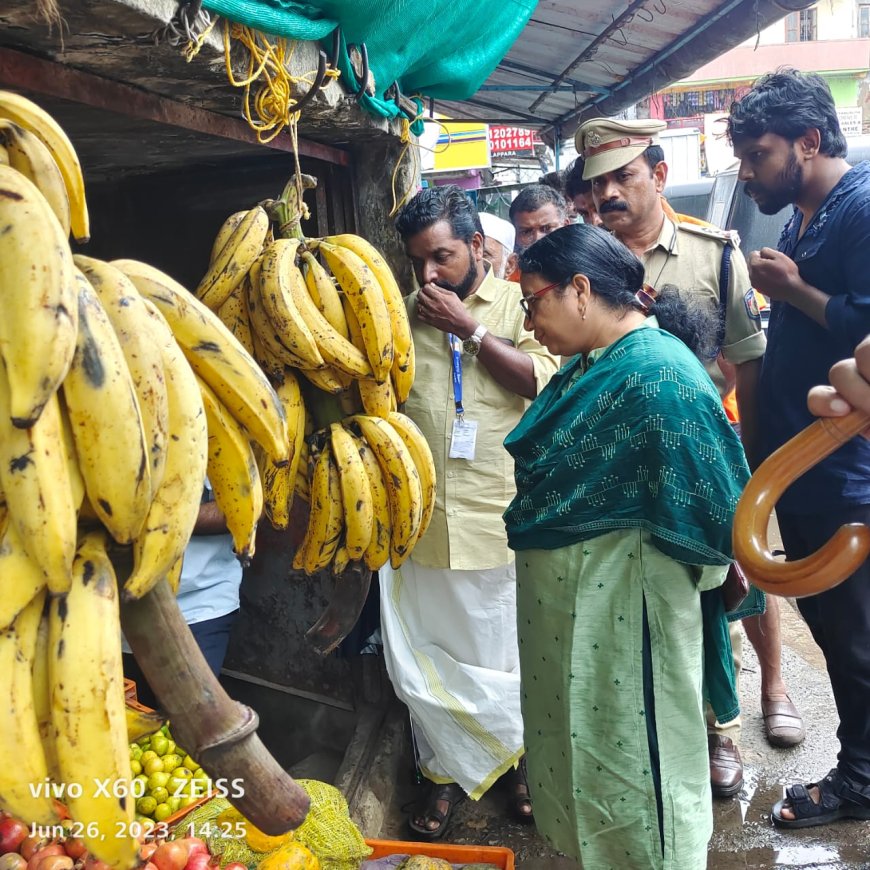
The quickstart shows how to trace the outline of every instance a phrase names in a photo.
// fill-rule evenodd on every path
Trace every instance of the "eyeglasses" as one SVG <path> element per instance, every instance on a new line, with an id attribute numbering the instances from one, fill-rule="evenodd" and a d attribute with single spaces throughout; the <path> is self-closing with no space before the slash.
<path id="1" fill-rule="evenodd" d="M 565 282 L 561 281 L 557 281 L 527 296 L 523 296 L 519 301 L 520 306 L 527 318 L 533 317 L 533 310 L 532 303 L 536 302 L 542 296 L 553 289 L 562 286 Z"/>

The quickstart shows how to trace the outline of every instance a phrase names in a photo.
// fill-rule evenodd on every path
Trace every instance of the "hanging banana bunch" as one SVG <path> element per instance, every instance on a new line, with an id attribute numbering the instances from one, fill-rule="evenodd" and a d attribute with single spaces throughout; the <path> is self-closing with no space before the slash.
<path id="1" fill-rule="evenodd" d="M 260 206 L 230 215 L 216 234 L 210 265 L 196 295 L 216 312 L 231 332 L 246 343 L 277 389 L 288 421 L 289 466 L 277 467 L 261 452 L 259 456 L 266 514 L 276 528 L 287 528 L 296 495 L 311 506 L 306 534 L 295 555 L 293 566 L 310 574 L 330 567 L 337 575 L 358 561 L 375 571 L 389 561 L 395 568 L 402 564 L 428 526 L 435 506 L 435 472 L 430 448 L 416 425 L 398 410 L 407 398 L 414 380 L 414 347 L 403 296 L 381 252 L 364 239 L 352 234 L 305 239 L 301 230 L 300 187 L 312 187 L 315 180 L 307 176 L 291 179 L 280 199 L 265 205 L 280 235 L 272 239 L 259 223 Z M 259 254 L 251 261 L 253 242 L 260 244 Z"/>
<path id="2" fill-rule="evenodd" d="M 228 324 L 167 275 L 143 263 L 124 259 L 110 263 L 72 254 L 68 237 L 86 242 L 90 229 L 81 166 L 69 140 L 53 118 L 23 96 L 0 91 L 0 296 L 5 304 L 0 324 L 0 701 L 6 717 L 0 732 L 0 810 L 42 826 L 61 822 L 51 795 L 61 793 L 91 855 L 116 870 L 131 870 L 138 865 L 138 843 L 131 833 L 133 795 L 124 699 L 119 598 L 142 598 L 164 579 L 174 581 L 197 518 L 207 473 L 241 561 L 250 560 L 265 494 L 254 449 L 297 490 L 305 432 L 304 406 L 278 394 L 247 348 L 252 349 L 241 289 L 266 240 L 271 221 L 262 207 L 245 211 L 220 240 L 198 292 L 227 313 Z M 110 554 L 121 545 L 131 549 L 134 570 L 119 586 Z M 78 795 L 47 788 L 49 783 L 112 783 L 107 793 L 85 787 Z"/>

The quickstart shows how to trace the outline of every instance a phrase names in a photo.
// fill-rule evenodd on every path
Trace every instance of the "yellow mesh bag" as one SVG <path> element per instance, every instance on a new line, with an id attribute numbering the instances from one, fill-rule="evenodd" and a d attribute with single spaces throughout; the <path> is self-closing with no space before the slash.
<path id="1" fill-rule="evenodd" d="M 311 804 L 309 812 L 304 822 L 295 832 L 295 840 L 308 847 L 319 860 L 322 870 L 357 870 L 361 862 L 374 851 L 366 844 L 360 832 L 350 817 L 347 801 L 340 791 L 333 786 L 319 781 L 302 779 L 295 782 L 309 795 Z"/>

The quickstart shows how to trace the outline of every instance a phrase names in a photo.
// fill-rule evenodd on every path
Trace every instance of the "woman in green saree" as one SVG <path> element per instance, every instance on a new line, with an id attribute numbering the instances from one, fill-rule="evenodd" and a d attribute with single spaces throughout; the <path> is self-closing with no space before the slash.
<path id="1" fill-rule="evenodd" d="M 553 353 L 572 358 L 539 395 L 504 444 L 515 460 L 517 495 L 505 514 L 510 546 L 517 552 L 517 603 L 528 775 L 538 826 L 556 848 L 578 859 L 586 870 L 699 870 L 705 866 L 712 816 L 703 697 L 706 648 L 712 630 L 728 644 L 723 612 L 702 607 L 702 592 L 721 585 L 731 559 L 732 514 L 748 473 L 742 448 L 723 411 L 719 396 L 696 354 L 715 354 L 716 326 L 705 312 L 689 309 L 674 288 L 645 288 L 641 261 L 608 233 L 585 224 L 557 229 L 528 249 L 520 259 L 526 326 Z"/>

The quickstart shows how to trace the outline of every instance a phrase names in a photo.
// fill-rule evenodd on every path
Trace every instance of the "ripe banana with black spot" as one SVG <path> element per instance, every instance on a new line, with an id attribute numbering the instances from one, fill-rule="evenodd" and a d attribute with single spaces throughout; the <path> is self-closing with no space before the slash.
<path id="1" fill-rule="evenodd" d="M 384 381 L 388 376 L 393 363 L 393 340 L 391 320 L 383 292 L 371 270 L 359 256 L 349 249 L 320 241 L 317 246 L 342 289 L 356 316 L 364 339 L 366 355 L 371 365 L 375 380 Z"/>
<path id="2" fill-rule="evenodd" d="M 314 255 L 308 249 L 301 252 L 305 282 L 311 298 L 318 309 L 339 335 L 346 339 L 350 338 L 347 325 L 338 291 L 331 277 Z"/>
<path id="3" fill-rule="evenodd" d="M 360 560 L 371 540 L 373 523 L 373 507 L 372 494 L 364 464 L 354 441 L 340 423 L 333 423 L 330 427 L 330 438 L 333 457 L 338 470 L 344 516 L 345 532 L 344 546 L 350 560 Z"/>
<path id="4" fill-rule="evenodd" d="M 133 281 L 141 294 L 154 304 L 170 324 L 175 337 L 196 374 L 211 387 L 226 408 L 273 460 L 280 462 L 287 460 L 287 438 L 286 421 L 279 401 L 262 370 L 215 314 L 170 277 L 146 264 L 131 260 L 120 260 L 113 263 Z"/>
<path id="5" fill-rule="evenodd" d="M 300 242 L 296 239 L 277 239 L 270 247 L 269 251 L 275 251 L 275 268 L 281 279 L 263 285 L 263 300 L 272 323 L 278 326 L 283 332 L 290 321 L 301 318 L 311 335 L 325 363 L 355 378 L 373 377 L 372 370 L 365 354 L 337 331 L 333 327 L 317 307 L 307 289 L 303 275 L 294 262 Z"/>
<path id="6" fill-rule="evenodd" d="M 245 295 L 246 309 L 251 326 L 254 357 L 264 371 L 278 379 L 286 367 L 296 368 L 308 366 L 307 362 L 286 348 L 282 343 L 278 331 L 267 315 L 260 291 L 259 271 L 254 266 L 245 285 Z"/>
<path id="7" fill-rule="evenodd" d="M 348 420 L 358 425 L 366 441 L 373 451 L 381 467 L 389 496 L 391 528 L 390 561 L 393 568 L 398 568 L 409 555 L 418 535 L 422 518 L 423 496 L 420 478 L 410 452 L 394 428 L 385 419 L 363 415 L 355 415 Z"/>
<path id="8" fill-rule="evenodd" d="M 58 821 L 51 796 L 31 790 L 45 784 L 49 769 L 42 743 L 35 704 L 32 667 L 37 645 L 37 637 L 46 593 L 43 589 L 24 607 L 10 626 L 0 632 L 0 676 L 3 702 L 0 706 L 0 808 L 16 817 L 37 825 L 50 825 Z"/>
<path id="9" fill-rule="evenodd" d="M 397 402 L 391 383 L 391 378 L 387 377 L 381 384 L 370 379 L 360 379 L 356 381 L 362 406 L 366 414 L 385 418 L 392 410 L 396 410 Z M 364 348 L 364 339 L 356 316 L 346 296 L 344 296 L 343 303 L 347 322 L 351 339 L 356 346 Z"/>
<path id="10" fill-rule="evenodd" d="M 230 234 L 210 265 L 208 270 L 198 286 L 195 294 L 209 309 L 216 310 L 224 303 L 229 295 L 244 279 L 255 260 L 260 256 L 269 228 L 269 219 L 263 207 L 257 206 L 248 212 Z"/>
<path id="11" fill-rule="evenodd" d="M 203 401 L 208 429 L 208 459 L 207 474 L 213 490 L 216 505 L 223 515 L 228 529 L 233 538 L 235 555 L 246 566 L 254 555 L 257 524 L 263 509 L 263 492 L 258 466 L 249 440 L 239 425 L 223 407 L 217 397 L 205 383 L 198 379 Z"/>
<path id="12" fill-rule="evenodd" d="M 157 732 L 164 723 L 164 715 L 158 712 L 141 710 L 125 706 L 126 730 L 128 742 L 132 743 Z"/>
<path id="13" fill-rule="evenodd" d="M 69 589 L 70 575 L 76 544 L 76 515 L 81 499 L 82 489 L 76 459 L 70 452 L 71 446 L 64 436 L 59 397 L 52 395 L 35 424 L 30 429 L 18 429 L 11 424 L 9 387 L 5 373 L 0 367 L 0 483 L 6 499 L 10 526 L 14 526 L 20 540 L 31 559 L 38 565 L 51 592 L 57 594 Z"/>
<path id="14" fill-rule="evenodd" d="M 48 399 L 53 395 L 66 375 L 74 355 L 78 322 L 77 294 L 73 274 L 74 267 L 67 238 L 45 199 L 33 183 L 14 169 L 0 164 L 0 305 L 4 313 L 0 320 L 0 358 L 5 362 L 10 391 L 9 414 L 15 427 L 26 428 L 35 423 Z M 2 99 L 4 92 L 0 92 L 0 118 L 2 114 Z"/>
<path id="15" fill-rule="evenodd" d="M 364 561 L 369 570 L 378 570 L 390 559 L 391 526 L 389 498 L 384 477 L 379 464 L 372 450 L 362 438 L 350 433 L 356 445 L 363 462 L 372 498 L 373 512 L 371 538 L 364 555 Z"/>
<path id="16" fill-rule="evenodd" d="M 276 466 L 265 456 L 261 468 L 261 473 L 263 484 L 264 506 L 266 516 L 273 528 L 281 530 L 288 528 L 294 490 L 295 477 L 290 477 L 290 465 Z"/>
<path id="17" fill-rule="evenodd" d="M 250 355 L 256 359 L 251 324 L 247 309 L 245 295 L 247 291 L 247 277 L 241 284 L 232 291 L 217 312 L 219 318 Z"/>
<path id="18" fill-rule="evenodd" d="M 206 476 L 208 453 L 208 434 L 206 417 L 200 390 L 192 368 L 176 343 L 169 325 L 157 309 L 148 300 L 144 300 L 147 316 L 142 319 L 141 327 L 162 353 L 169 410 L 169 439 L 163 479 L 155 492 L 143 527 L 133 546 L 134 568 L 124 587 L 124 595 L 134 599 L 140 598 L 169 573 L 182 557 L 197 520 Z"/>
<path id="19" fill-rule="evenodd" d="M 122 272 L 110 264 L 96 259 L 75 255 L 74 260 L 94 289 L 118 339 L 133 382 L 144 429 L 149 460 L 152 494 L 159 485 L 165 468 L 168 431 L 168 405 L 161 353 L 141 330 L 140 325 L 145 313 L 143 300 L 133 284 Z"/>
<path id="20" fill-rule="evenodd" d="M 294 559 L 294 567 L 298 566 L 304 569 L 307 574 L 312 574 L 328 565 L 332 560 L 339 545 L 343 524 L 343 513 L 338 473 L 327 443 L 316 459 L 310 487 L 311 496 L 310 500 L 311 510 L 305 537 Z"/>
<path id="21" fill-rule="evenodd" d="M 5 496 L 2 490 L 2 486 L 0 486 L 0 541 L 2 541 L 8 527 L 9 516 L 8 511 L 8 507 Z"/>
<path id="22" fill-rule="evenodd" d="M 46 585 L 46 579 L 38 565 L 30 558 L 14 526 L 10 526 L 0 542 L 0 576 L 3 586 L 3 593 L 0 597 L 0 630 L 7 630 L 22 611 Z"/>
<path id="23" fill-rule="evenodd" d="M 130 790 L 132 776 L 127 738 L 118 593 L 116 577 L 107 553 L 105 532 L 99 531 L 86 534 L 79 543 L 73 568 L 73 579 L 69 593 L 51 599 L 49 622 L 49 678 L 59 773 L 63 782 L 81 784 L 81 795 L 68 789 L 64 798 L 73 821 L 82 823 L 82 837 L 91 855 L 118 870 L 131 870 L 138 865 L 138 842 L 130 833 L 135 801 Z M 95 781 L 110 783 L 106 793 L 95 787 Z M 127 788 L 126 797 L 116 797 L 118 786 Z"/>
<path id="24" fill-rule="evenodd" d="M 249 213 L 250 209 L 244 209 L 229 215 L 222 224 L 213 242 L 209 258 L 209 266 L 211 266 L 226 244 L 227 241 L 242 221 Z"/>
<path id="25" fill-rule="evenodd" d="M 422 432 L 413 420 L 404 414 L 396 412 L 391 412 L 387 419 L 404 442 L 410 453 L 420 476 L 423 496 L 423 511 L 417 539 L 423 535 L 428 527 L 434 511 L 436 499 L 436 474 L 434 460 L 429 444 Z"/>
<path id="26" fill-rule="evenodd" d="M 305 368 L 300 369 L 301 374 L 315 386 L 322 391 L 336 396 L 351 387 L 352 379 L 344 373 L 332 368 L 327 368 L 316 370 L 312 370 Z"/>
<path id="27" fill-rule="evenodd" d="M 302 459 L 305 442 L 306 425 L 308 421 L 308 413 L 302 396 L 298 379 L 293 370 L 285 369 L 282 375 L 282 379 L 275 389 L 286 415 L 289 435 L 289 449 L 290 459 L 288 464 L 290 471 L 290 482 L 294 481 Z"/>
<path id="28" fill-rule="evenodd" d="M 299 241 L 295 240 L 278 239 L 267 247 L 262 258 L 259 285 L 259 296 L 268 317 L 281 343 L 296 357 L 303 361 L 306 367 L 313 369 L 323 368 L 326 363 L 306 322 L 294 304 L 290 282 L 295 278 L 290 269 Z"/>
<path id="29" fill-rule="evenodd" d="M 50 598 L 45 601 L 38 628 L 34 655 L 32 662 L 32 687 L 35 711 L 49 777 L 55 782 L 62 782 L 59 771 L 52 713 L 51 687 L 49 678 L 50 656 Z"/>
<path id="30" fill-rule="evenodd" d="M 23 96 L 6 91 L 0 91 L 0 117 L 10 120 L 36 135 L 47 147 L 59 168 L 64 180 L 70 205 L 70 223 L 73 236 L 80 243 L 88 242 L 90 236 L 88 212 L 81 166 L 72 144 L 59 124 L 39 106 Z"/>
<path id="31" fill-rule="evenodd" d="M 358 255 L 369 268 L 382 290 L 391 321 L 394 352 L 392 371 L 400 405 L 406 401 L 413 383 L 415 364 L 414 345 L 409 320 L 402 293 L 388 264 L 379 251 L 367 240 L 357 235 L 349 234 L 341 234 L 325 238 L 326 242 L 343 247 Z"/>
<path id="32" fill-rule="evenodd" d="M 131 542 L 141 530 L 151 502 L 151 464 L 135 387 L 118 338 L 95 292 L 83 274 L 77 270 L 79 310 L 79 329 L 75 357 L 62 386 L 63 400 L 70 420 L 74 444 L 89 500 L 101 520 L 117 542 L 124 544 Z"/>
<path id="33" fill-rule="evenodd" d="M 5 148 L 6 158 L 3 162 L 24 175 L 36 186 L 45 198 L 59 222 L 66 238 L 70 232 L 70 203 L 63 177 L 57 164 L 48 149 L 36 135 L 9 120 L 3 119 L 0 123 L 0 144 Z"/>

